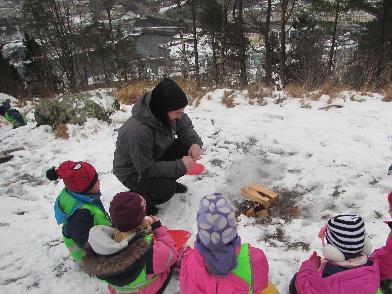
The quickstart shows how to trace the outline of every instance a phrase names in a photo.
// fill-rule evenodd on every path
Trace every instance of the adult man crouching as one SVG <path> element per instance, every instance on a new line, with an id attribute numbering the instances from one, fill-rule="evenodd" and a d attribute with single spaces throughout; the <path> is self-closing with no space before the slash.
<path id="1" fill-rule="evenodd" d="M 202 142 L 194 128 L 191 121 L 184 111 L 188 103 L 186 95 L 180 87 L 173 80 L 166 78 L 155 86 L 153 90 L 140 97 L 132 109 L 132 115 L 119 129 L 115 153 L 114 151 L 113 171 L 117 178 L 129 189 L 143 196 L 147 202 L 147 214 L 154 214 L 158 211 L 154 205 L 166 202 L 176 193 L 184 193 L 188 190 L 185 185 L 178 183 L 176 180 L 186 174 L 187 170 L 191 168 L 196 160 L 200 159 Z"/>

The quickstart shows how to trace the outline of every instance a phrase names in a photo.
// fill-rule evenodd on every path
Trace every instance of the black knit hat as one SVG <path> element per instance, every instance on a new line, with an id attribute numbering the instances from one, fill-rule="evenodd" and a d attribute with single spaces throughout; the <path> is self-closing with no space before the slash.
<path id="1" fill-rule="evenodd" d="M 188 103 L 188 100 L 183 90 L 178 86 L 174 80 L 168 78 L 164 78 L 163 80 L 156 85 L 152 91 L 150 103 L 149 105 L 152 112 L 163 124 L 169 126 L 169 121 L 167 116 L 167 112 L 180 109 L 186 107 Z"/>

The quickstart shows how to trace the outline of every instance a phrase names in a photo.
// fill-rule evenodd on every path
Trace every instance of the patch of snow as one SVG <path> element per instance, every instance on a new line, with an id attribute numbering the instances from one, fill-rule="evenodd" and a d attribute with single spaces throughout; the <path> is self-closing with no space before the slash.
<path id="1" fill-rule="evenodd" d="M 11 104 L 17 102 L 18 100 L 12 96 L 8 95 L 9 94 L 0 93 L 0 104 L 2 104 L 5 100 L 9 99 L 11 102 Z"/>
<path id="2" fill-rule="evenodd" d="M 105 111 L 109 111 L 113 105 L 115 99 L 112 94 L 111 89 L 101 89 L 97 90 L 89 91 L 90 94 L 92 94 L 92 96 L 90 99 L 102 107 Z"/>
<path id="3" fill-rule="evenodd" d="M 179 6 L 176 4 L 174 5 L 173 5 L 165 7 L 160 8 L 159 11 L 160 14 L 163 14 L 170 10 L 177 8 Z M 186 4 L 187 0 L 183 1 L 181 1 L 180 4 L 181 7 L 183 5 Z"/>
<path id="4" fill-rule="evenodd" d="M 186 111 L 204 142 L 202 160 L 207 170 L 200 176 L 184 176 L 179 180 L 190 188 L 186 194 L 175 194 L 171 200 L 160 206 L 159 219 L 168 227 L 188 230 L 193 234 L 189 244 L 193 245 L 196 232 L 196 213 L 201 197 L 212 192 L 221 192 L 233 202 L 241 201 L 240 186 L 254 181 L 278 191 L 287 191 L 303 195 L 299 198 L 282 194 L 280 200 L 298 208 L 299 214 L 290 220 L 275 215 L 267 224 L 259 224 L 256 219 L 240 216 L 238 230 L 242 240 L 262 249 L 268 258 L 270 270 L 269 278 L 275 283 L 281 293 L 287 293 L 289 280 L 315 249 L 321 256 L 321 244 L 316 234 L 328 218 L 338 213 L 353 212 L 364 217 L 367 232 L 375 248 L 384 245 L 389 229 L 381 221 L 389 216 L 386 195 L 391 189 L 391 176 L 387 176 L 387 169 L 392 161 L 392 122 L 390 118 L 390 103 L 381 101 L 380 96 L 348 92 L 340 94 L 338 102 L 342 108 L 318 109 L 326 105 L 329 97 L 325 96 L 318 102 L 309 101 L 311 108 L 302 108 L 299 99 L 286 99 L 284 103 L 275 104 L 276 97 L 285 98 L 283 91 L 275 91 L 263 107 L 250 105 L 245 92 L 233 91 L 236 107 L 228 108 L 221 104 L 223 94 L 231 89 L 217 89 L 203 97 L 198 106 L 188 106 Z M 24 150 L 15 151 L 11 161 L 0 165 L 0 188 L 2 199 L 0 210 L 0 255 L 2 262 L 0 269 L 0 293 L 107 293 L 106 285 L 82 272 L 79 266 L 71 260 L 61 238 L 61 230 L 54 220 L 53 204 L 64 184 L 47 181 L 44 171 L 66 160 L 86 160 L 95 166 L 100 177 L 103 203 L 107 209 L 114 194 L 127 190 L 112 173 L 112 163 L 118 129 L 131 115 L 132 106 L 121 105 L 121 110 L 113 114 L 111 125 L 91 119 L 82 126 L 69 126 L 69 140 L 57 139 L 49 126 L 35 127 L 33 123 L 15 130 L 0 125 L 1 151 L 23 147 Z M 175 273 L 166 292 L 179 293 L 178 274 Z M 299 243 L 309 244 L 309 250 L 289 245 Z M 278 229 L 283 234 L 281 239 L 271 237 Z M 354 96 L 362 99 L 350 99 Z"/>

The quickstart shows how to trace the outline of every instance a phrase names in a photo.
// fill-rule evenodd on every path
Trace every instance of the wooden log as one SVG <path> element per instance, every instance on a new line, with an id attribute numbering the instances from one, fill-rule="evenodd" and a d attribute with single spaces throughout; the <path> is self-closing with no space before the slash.
<path id="1" fill-rule="evenodd" d="M 252 207 L 248 209 L 245 214 L 247 217 L 255 217 L 255 212 L 253 207 Z"/>
<path id="2" fill-rule="evenodd" d="M 263 210 L 255 211 L 255 216 L 259 218 L 264 218 L 269 216 L 269 212 L 268 209 L 261 209 Z"/>
<path id="3" fill-rule="evenodd" d="M 257 211 L 252 207 L 246 211 L 245 215 L 248 217 L 264 218 L 269 216 L 269 212 L 268 209 L 264 209 L 258 210 Z"/>
<path id="4" fill-rule="evenodd" d="M 254 202 L 260 203 L 265 208 L 269 208 L 272 203 L 274 200 L 274 199 L 266 197 L 255 190 L 248 186 L 245 186 L 241 188 L 241 195 L 245 197 Z"/>
<path id="5" fill-rule="evenodd" d="M 275 192 L 261 185 L 256 183 L 253 183 L 249 186 L 253 189 L 267 197 L 274 199 L 274 201 L 276 201 L 278 197 L 278 194 Z"/>

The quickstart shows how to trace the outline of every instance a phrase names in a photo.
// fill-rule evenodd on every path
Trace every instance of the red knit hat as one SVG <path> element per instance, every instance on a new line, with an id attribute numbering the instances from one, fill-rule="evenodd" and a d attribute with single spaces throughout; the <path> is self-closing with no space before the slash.
<path id="1" fill-rule="evenodd" d="M 78 162 L 74 162 L 69 160 L 60 164 L 57 169 L 53 168 L 47 171 L 46 174 L 47 178 L 51 180 L 63 179 L 64 184 L 70 191 L 83 194 L 86 193 L 93 188 L 98 179 L 97 173 L 94 167 L 90 164 L 82 161 Z"/>
<path id="2" fill-rule="evenodd" d="M 116 228 L 123 232 L 125 232 L 135 228 L 139 226 L 143 220 L 146 215 L 146 203 L 144 198 L 140 195 L 136 193 L 132 192 L 122 192 L 115 195 L 110 203 L 109 213 L 113 224 Z"/>
<path id="3" fill-rule="evenodd" d="M 391 210 L 392 208 L 392 191 L 391 191 L 388 196 L 388 200 L 390 208 Z"/>

